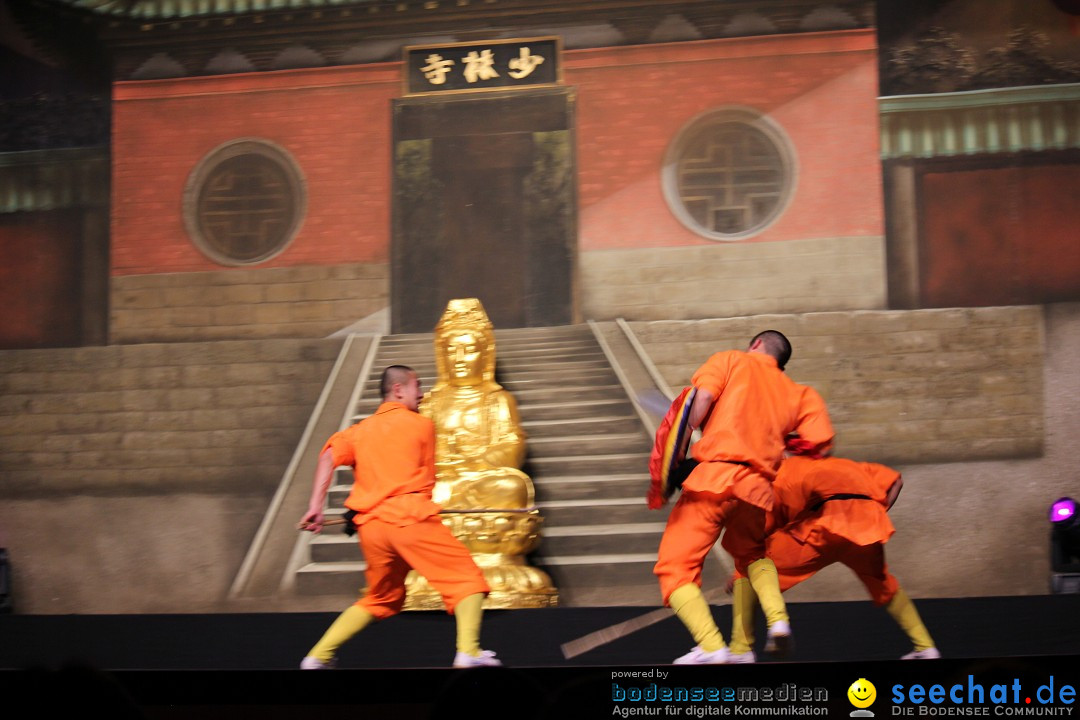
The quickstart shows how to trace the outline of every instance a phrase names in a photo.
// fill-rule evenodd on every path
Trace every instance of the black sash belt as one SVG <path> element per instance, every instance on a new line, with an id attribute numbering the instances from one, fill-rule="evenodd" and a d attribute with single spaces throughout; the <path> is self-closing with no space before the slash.
<path id="1" fill-rule="evenodd" d="M 811 511 L 817 511 L 827 502 L 835 500 L 869 500 L 873 499 L 868 496 L 861 494 L 838 493 L 823 499 L 810 508 Z"/>

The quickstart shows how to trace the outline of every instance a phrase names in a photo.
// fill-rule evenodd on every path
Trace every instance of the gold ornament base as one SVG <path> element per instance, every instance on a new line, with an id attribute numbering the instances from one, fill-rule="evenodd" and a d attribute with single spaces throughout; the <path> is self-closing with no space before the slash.
<path id="1" fill-rule="evenodd" d="M 482 511 L 444 513 L 441 518 L 454 535 L 469 549 L 491 590 L 484 603 L 486 609 L 542 608 L 558 606 L 558 593 L 547 573 L 526 563 L 525 555 L 537 546 L 540 538 L 539 529 L 543 521 L 538 510 L 518 512 Z M 407 595 L 403 610 L 428 610 L 445 609 L 441 595 L 428 583 L 427 579 L 413 570 L 406 577 Z"/>
<path id="2" fill-rule="evenodd" d="M 558 594 L 547 574 L 536 568 L 525 565 L 522 558 L 505 558 L 497 565 L 486 567 L 480 563 L 481 558 L 475 557 L 491 590 L 482 606 L 486 609 L 543 608 L 558 606 Z M 428 583 L 427 579 L 413 570 L 406 578 L 407 595 L 403 610 L 436 610 L 445 609 L 441 595 Z"/>

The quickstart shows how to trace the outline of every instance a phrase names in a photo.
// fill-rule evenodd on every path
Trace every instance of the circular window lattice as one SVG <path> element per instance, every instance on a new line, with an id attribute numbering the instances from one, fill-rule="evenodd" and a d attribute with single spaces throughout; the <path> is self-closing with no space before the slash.
<path id="1" fill-rule="evenodd" d="M 190 234 L 203 252 L 219 263 L 231 265 L 253 264 L 269 259 L 284 250 L 299 228 L 304 212 L 305 197 L 303 180 L 296 165 L 284 150 L 263 141 L 238 141 L 219 148 L 208 155 L 192 174 L 185 196 L 185 216 Z"/>
<path id="2" fill-rule="evenodd" d="M 780 131 L 757 115 L 740 111 L 722 111 L 693 121 L 680 135 L 672 147 L 665 165 L 664 188 L 669 205 L 681 221 L 692 230 L 711 239 L 732 240 L 748 237 L 761 231 L 775 220 L 785 208 L 790 197 L 794 172 L 790 144 Z"/>

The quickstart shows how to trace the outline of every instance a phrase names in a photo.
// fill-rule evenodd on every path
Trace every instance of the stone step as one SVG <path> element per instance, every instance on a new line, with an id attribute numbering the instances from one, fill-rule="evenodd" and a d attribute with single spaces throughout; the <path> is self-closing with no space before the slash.
<path id="1" fill-rule="evenodd" d="M 537 366 L 570 362 L 605 360 L 606 356 L 594 342 L 592 345 L 582 345 L 553 348 L 540 346 L 517 350 L 499 351 L 496 360 L 496 371 L 523 366 Z M 408 359 L 417 370 L 433 370 L 437 365 L 433 350 L 397 348 L 382 348 L 377 352 L 372 369 L 373 374 L 380 372 L 382 363 L 391 364 L 400 359 Z"/>
<path id="2" fill-rule="evenodd" d="M 659 586 L 653 571 L 656 559 L 655 554 L 622 554 L 566 558 L 549 558 L 558 562 L 544 566 L 538 557 L 529 564 L 546 572 L 558 590 L 560 605 L 569 607 L 642 606 L 644 610 L 659 607 L 661 602 Z M 344 599 L 352 598 L 360 593 L 365 581 L 363 573 L 366 566 L 362 562 L 317 563 L 302 568 L 296 575 L 296 593 L 303 596 L 340 596 Z M 722 573 L 706 571 L 709 576 L 719 578 Z"/>
<path id="3" fill-rule="evenodd" d="M 359 595 L 365 584 L 364 574 L 366 563 L 358 561 L 331 563 L 310 563 L 300 568 L 295 575 L 295 590 L 298 594 L 310 596 L 327 595 Z"/>
<path id="4" fill-rule="evenodd" d="M 567 361 L 593 360 L 607 357 L 595 342 L 589 343 L 580 342 L 571 344 L 549 345 L 537 345 L 506 348 L 498 347 L 496 358 L 496 371 L 522 364 L 556 363 Z M 381 362 L 389 364 L 399 359 L 406 359 L 422 367 L 434 367 L 436 363 L 434 347 L 389 347 L 381 346 L 376 355 L 373 370 L 380 369 Z"/>
<path id="5" fill-rule="evenodd" d="M 322 533 L 311 540 L 309 547 L 311 561 L 317 563 L 344 562 L 360 562 L 364 560 L 363 553 L 356 536 L 347 536 L 340 527 L 326 528 Z"/>
<path id="6" fill-rule="evenodd" d="M 496 381 L 511 393 L 545 384 L 556 387 L 597 384 L 613 385 L 618 383 L 617 376 L 606 361 L 583 361 L 577 362 L 553 363 L 549 365 L 512 366 L 501 368 L 496 374 Z M 436 373 L 434 368 L 426 368 L 415 363 L 399 361 L 415 370 L 424 388 L 429 389 L 436 383 Z M 363 396 L 376 396 L 379 392 L 379 374 L 374 374 L 363 383 Z M 376 365 L 381 373 L 383 365 Z"/>
<path id="7" fill-rule="evenodd" d="M 561 557 L 531 557 L 528 564 L 547 572 L 559 592 L 561 605 L 581 607 L 624 606 L 642 606 L 659 607 L 661 601 L 659 587 L 653 570 L 656 560 L 656 553 L 616 553 L 604 555 Z M 300 569 L 296 577 L 296 593 L 307 596 L 324 596 L 339 595 L 345 598 L 357 596 L 364 585 L 365 562 L 359 561 L 343 561 L 331 563 L 312 563 Z M 711 557 L 706 562 L 706 575 L 718 581 L 722 574 Z"/>
<path id="8" fill-rule="evenodd" d="M 535 335 L 529 332 L 523 334 L 509 335 L 496 330 L 496 347 L 498 351 L 504 348 L 516 348 L 532 346 L 554 346 L 576 344 L 596 344 L 596 340 L 591 330 L 584 332 L 541 333 Z M 380 338 L 380 347 L 417 347 L 434 348 L 434 334 L 428 334 L 424 335 L 385 335 Z"/>
<path id="9" fill-rule="evenodd" d="M 537 502 L 576 501 L 586 501 L 598 498 L 617 498 L 646 497 L 650 483 L 649 475 L 641 472 L 595 475 L 585 475 L 556 478 L 543 477 L 534 479 Z"/>
<path id="10" fill-rule="evenodd" d="M 617 475 L 625 473 L 647 472 L 649 460 L 649 452 L 639 453 L 615 453 L 608 455 L 580 456 L 556 456 L 530 457 L 527 462 L 529 468 L 525 470 L 534 480 L 538 478 L 572 477 L 574 476 L 612 474 Z"/>
<path id="11" fill-rule="evenodd" d="M 434 366 L 434 348 L 430 343 L 420 344 L 389 344 L 384 339 L 376 350 L 375 361 L 372 367 L 373 371 L 379 370 L 381 366 L 401 360 L 406 361 L 410 364 Z"/>
<path id="12" fill-rule="evenodd" d="M 595 351 L 601 347 L 591 332 L 588 335 L 544 338 L 536 338 L 522 337 L 511 339 L 497 339 L 497 356 L 501 356 L 503 352 L 518 353 L 533 350 L 544 350 L 549 349 L 560 351 L 577 348 L 588 349 Z"/>
<path id="13" fill-rule="evenodd" d="M 539 552 L 543 554 L 572 555 L 597 552 L 596 548 L 610 548 L 629 552 L 631 548 L 655 544 L 670 511 L 670 505 L 658 511 L 648 510 L 643 495 L 638 498 L 595 499 L 571 506 L 554 501 L 537 503 L 544 521 L 541 531 L 542 540 Z M 356 536 L 347 536 L 340 526 L 331 526 L 312 538 L 309 545 L 311 560 L 315 562 L 349 561 L 363 559 Z M 335 516 L 339 512 L 327 512 L 327 518 Z"/>
<path id="14" fill-rule="evenodd" d="M 652 564 L 648 563 L 640 568 L 635 568 L 624 577 L 616 581 L 591 570 L 582 570 L 577 577 L 559 576 L 563 584 L 549 572 L 556 587 L 560 587 L 560 604 L 565 607 L 641 607 L 642 615 L 655 611 L 660 607 L 661 595 L 656 577 L 652 572 Z M 591 584 L 594 577 L 610 584 L 602 585 Z"/>
<path id="15" fill-rule="evenodd" d="M 555 402 L 519 402 L 519 409 L 523 416 L 523 423 L 530 421 L 556 420 L 589 418 L 596 414 L 613 415 L 636 414 L 632 404 L 623 393 L 620 398 L 613 393 L 611 397 L 604 399 L 594 399 L 587 402 L 579 402 L 575 399 L 566 399 Z"/>
<path id="16" fill-rule="evenodd" d="M 584 324 L 569 325 L 523 328 L 495 328 L 495 336 L 497 341 L 510 340 L 528 340 L 532 341 L 543 340 L 550 340 L 575 337 L 579 338 L 584 337 L 593 338 L 593 333 L 589 326 Z"/>
<path id="17" fill-rule="evenodd" d="M 560 557 L 534 555 L 530 560 L 533 565 L 546 571 L 560 591 L 560 603 L 566 606 L 625 606 L 644 605 L 660 607 L 662 602 L 658 582 L 653 570 L 656 560 L 656 552 L 642 553 L 615 553 L 603 555 L 587 555 Z M 717 551 L 709 553 L 704 560 L 702 575 L 706 590 L 715 592 L 720 588 L 732 571 L 730 559 L 719 560 Z"/>
<path id="18" fill-rule="evenodd" d="M 635 433 L 642 432 L 642 424 L 639 417 L 631 413 L 622 415 L 596 415 L 589 417 L 580 417 L 522 421 L 522 426 L 531 440 L 535 438 L 560 437 L 618 433 Z"/>
<path id="19" fill-rule="evenodd" d="M 610 553 L 576 556 L 545 556 L 537 554 L 529 558 L 529 564 L 548 573 L 559 590 L 562 604 L 572 601 L 579 605 L 638 605 L 636 598 L 659 605 L 659 590 L 653 571 L 657 554 L 653 551 L 638 553 Z M 365 561 L 355 560 L 311 563 L 300 568 L 296 575 L 296 591 L 302 595 L 359 595 L 364 585 Z M 608 590 L 592 597 L 576 594 L 576 588 L 587 590 Z M 352 549 L 358 553 L 358 548 L 354 544 Z"/>
<path id="20" fill-rule="evenodd" d="M 611 593 L 629 585 L 659 606 L 660 602 L 658 584 L 653 571 L 657 556 L 654 550 L 637 553 L 618 552 L 592 555 L 558 556 L 535 555 L 532 559 L 532 564 L 548 573 L 556 587 L 560 589 L 560 600 L 565 603 L 572 600 L 579 604 L 611 605 L 632 604 L 624 599 L 615 600 Z M 574 592 L 577 587 L 608 588 L 608 595 L 592 598 L 592 602 L 580 603 L 581 598 L 574 597 Z"/>
<path id="21" fill-rule="evenodd" d="M 538 501 L 537 505 L 544 520 L 544 531 L 554 527 L 596 524 L 624 524 L 665 522 L 670 511 L 670 506 L 657 510 L 650 510 L 647 505 L 644 492 L 631 497 L 600 497 L 572 500 L 548 500 Z"/>
<path id="22" fill-rule="evenodd" d="M 572 397 L 575 403 L 586 404 L 595 401 L 613 401 L 625 403 L 629 402 L 622 387 L 616 384 L 606 384 L 593 386 L 583 386 L 573 389 L 572 393 L 563 387 L 543 387 L 516 391 L 512 393 L 518 404 L 519 412 L 524 417 L 533 405 L 566 407 L 568 398 Z M 354 422 L 373 413 L 381 402 L 376 393 L 365 392 L 354 408 L 352 418 Z"/>
<path id="23" fill-rule="evenodd" d="M 618 385 L 620 394 L 626 395 L 619 384 L 617 375 L 609 368 L 598 367 L 590 369 L 553 367 L 551 370 L 539 372 L 511 373 L 496 376 L 496 382 L 513 395 L 520 405 L 522 399 L 517 395 L 531 391 L 554 391 L 568 393 L 582 391 L 595 386 L 613 387 Z"/>
<path id="24" fill-rule="evenodd" d="M 664 522 L 646 522 L 639 523 L 560 526 L 543 529 L 541 542 L 536 552 L 539 557 L 566 557 L 597 554 L 626 553 L 655 553 L 665 526 Z"/>
<path id="25" fill-rule="evenodd" d="M 638 451 L 643 452 L 650 450 L 649 441 L 643 429 L 631 432 L 594 434 L 574 436 L 530 437 L 528 444 L 528 458 L 533 459 L 563 456 L 588 456 L 605 455 Z"/>
<path id="26" fill-rule="evenodd" d="M 654 563 L 664 525 L 654 522 L 633 522 L 629 524 L 607 526 L 616 529 L 623 527 L 645 527 L 654 528 L 647 532 L 607 532 L 605 526 L 550 526 L 545 520 L 541 535 L 540 544 L 535 555 L 535 565 L 553 565 L 553 558 L 558 558 L 558 562 L 570 563 L 574 558 L 586 558 L 596 555 L 650 555 Z M 354 536 L 350 537 L 338 528 L 328 528 L 310 542 L 311 562 L 319 566 L 335 563 L 364 563 L 363 549 Z M 585 528 L 592 528 L 587 534 L 564 535 L 558 532 L 565 529 L 571 529 L 576 532 L 586 532 Z"/>
<path id="27" fill-rule="evenodd" d="M 499 349 L 496 361 L 496 371 L 500 372 L 508 368 L 539 367 L 546 365 L 559 365 L 563 363 L 591 361 L 606 361 L 606 356 L 596 342 L 587 344 L 583 343 L 553 347 L 544 346 L 524 347 L 514 350 L 507 350 Z"/>
<path id="28" fill-rule="evenodd" d="M 556 357 L 543 357 L 534 355 L 512 359 L 501 359 L 497 365 L 497 371 L 506 375 L 512 373 L 524 373 L 531 372 L 540 375 L 549 375 L 556 371 L 564 372 L 570 369 L 580 369 L 584 370 L 595 369 L 610 371 L 611 367 L 606 357 L 599 350 L 591 353 L 568 354 Z"/>
<path id="29" fill-rule="evenodd" d="M 503 348 L 533 345 L 547 345 L 578 341 L 582 341 L 595 343 L 595 337 L 591 329 L 586 325 L 538 328 L 522 328 L 496 329 L 494 333 L 497 352 Z M 434 333 L 414 333 L 408 334 L 385 335 L 380 338 L 380 347 L 433 347 Z"/>
<path id="30" fill-rule="evenodd" d="M 352 479 L 351 474 L 347 481 L 343 478 L 339 478 L 339 482 L 332 484 L 329 489 L 327 495 L 327 507 L 324 511 L 324 515 L 328 520 L 332 517 L 337 517 L 345 511 L 344 502 L 350 492 Z M 326 532 L 337 532 L 337 530 L 330 529 Z"/>
<path id="31" fill-rule="evenodd" d="M 576 384 L 594 383 L 602 381 L 613 384 L 618 382 L 617 376 L 606 361 L 584 360 L 555 362 L 546 365 L 540 364 L 499 366 L 494 379 L 509 390 L 513 389 L 512 384 L 546 382 L 558 387 L 565 385 L 568 380 Z"/>
<path id="32" fill-rule="evenodd" d="M 561 401 L 565 402 L 572 397 L 573 400 L 582 402 L 594 400 L 621 399 L 626 400 L 625 391 L 622 386 L 616 383 L 597 385 L 590 385 L 574 388 L 571 395 L 564 386 L 542 387 L 528 388 L 515 391 L 514 395 L 520 408 L 532 404 L 547 404 Z"/>
<path id="33" fill-rule="evenodd" d="M 574 503 L 581 502 L 587 505 L 596 501 L 598 506 L 604 501 L 615 499 L 628 503 L 632 501 L 644 505 L 650 482 L 647 475 L 624 474 L 608 477 L 597 477 L 588 479 L 564 481 L 533 477 L 533 482 L 538 505 L 553 503 Z M 328 516 L 341 513 L 350 490 L 352 480 L 351 476 L 330 487 L 328 494 Z M 666 517 L 666 513 L 651 510 L 643 517 L 655 520 Z M 614 509 L 600 508 L 605 516 Z M 575 506 L 566 504 L 558 507 L 570 508 Z M 549 515 L 546 509 L 543 515 Z"/>

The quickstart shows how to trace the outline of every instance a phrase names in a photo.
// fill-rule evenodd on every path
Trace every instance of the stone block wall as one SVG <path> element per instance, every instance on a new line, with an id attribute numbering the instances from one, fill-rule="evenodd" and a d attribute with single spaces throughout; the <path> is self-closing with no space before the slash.
<path id="1" fill-rule="evenodd" d="M 317 338 L 326 337 L 386 307 L 389 301 L 389 276 L 387 263 L 356 263 L 336 266 L 312 265 L 265 269 L 244 269 L 204 272 L 114 276 L 111 281 L 110 343 L 188 342 L 221 339 L 260 338 Z"/>
<path id="2" fill-rule="evenodd" d="M 7 547 L 12 561 L 14 610 L 20 613 L 208 612 L 225 609 L 224 598 L 296 448 L 343 342 L 339 340 L 268 339 L 264 340 L 134 345 L 68 349 L 0 351 L 0 547 Z"/>
<path id="3" fill-rule="evenodd" d="M 772 328 L 787 334 L 794 348 L 787 370 L 794 380 L 814 386 L 827 401 L 837 432 L 836 452 L 852 458 L 888 463 L 934 463 L 1031 457 L 1042 454 L 1044 439 L 1044 321 L 1042 308 L 1029 306 L 904 311 L 831 312 L 687 321 L 632 322 L 630 326 L 671 388 L 685 387 L 695 369 L 715 351 L 744 348 L 756 332 Z"/>
<path id="4" fill-rule="evenodd" d="M 340 348 L 342 341 L 281 339 L 206 343 L 156 344 L 69 349 L 0 351 L 0 497 L 94 494 L 150 494 L 178 492 L 272 492 L 289 461 Z"/>
<path id="5" fill-rule="evenodd" d="M 768 313 L 784 313 L 885 308 L 886 301 L 884 242 L 882 237 L 849 237 L 762 243 L 717 243 L 692 247 L 593 251 L 580 254 L 579 269 L 583 316 L 604 321 L 620 317 L 630 320 L 650 320 L 735 317 Z"/>

